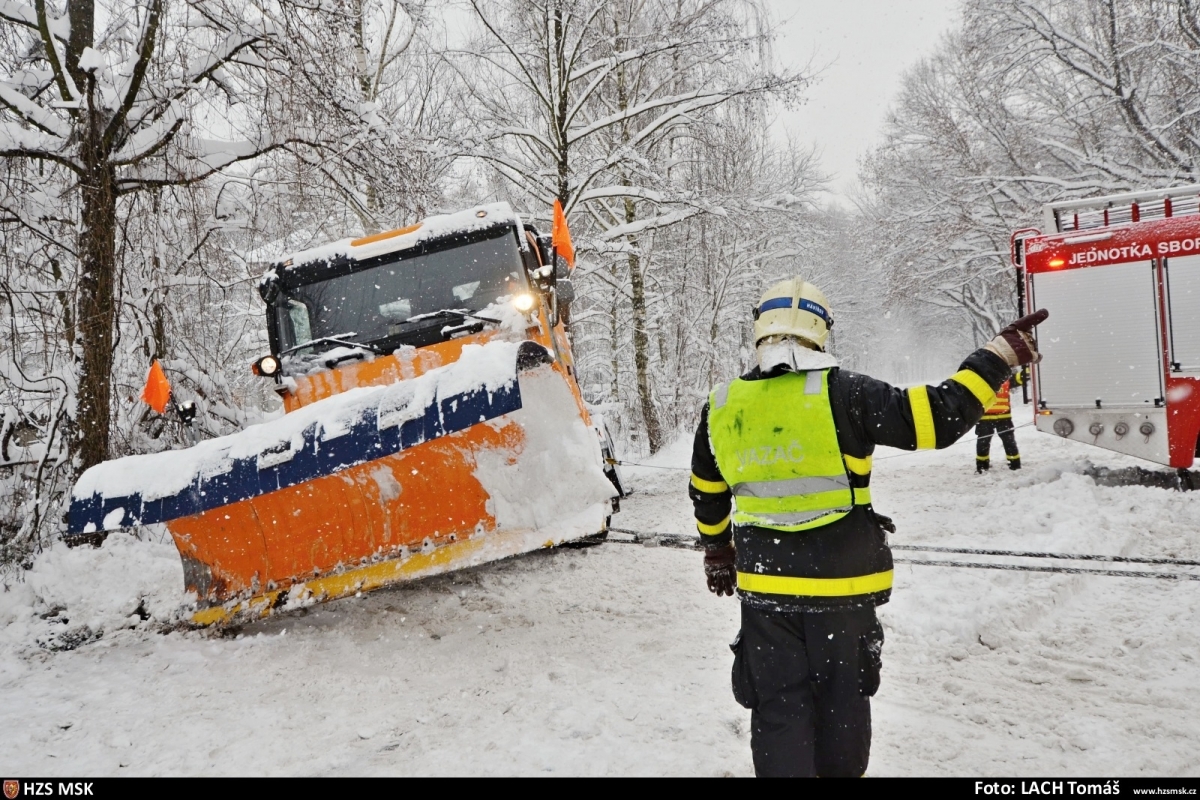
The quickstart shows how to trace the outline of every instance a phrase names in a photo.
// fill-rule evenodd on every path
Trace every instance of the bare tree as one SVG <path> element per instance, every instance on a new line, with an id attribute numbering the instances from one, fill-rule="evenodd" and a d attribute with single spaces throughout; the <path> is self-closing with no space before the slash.
<path id="1" fill-rule="evenodd" d="M 1057 199 L 1197 181 L 1200 54 L 1194 32 L 1195 10 L 1192 3 L 1151 0 L 1002 0 L 965 2 L 962 29 L 945 39 L 938 52 L 909 71 L 887 125 L 885 141 L 866 161 L 862 175 L 870 191 L 863 207 L 877 232 L 878 256 L 890 266 L 894 299 L 906 303 L 917 285 L 921 302 L 969 322 L 976 342 L 983 340 L 1016 311 L 1015 278 L 1008 264 L 1008 239 L 1013 230 L 1037 224 L 1040 204 Z"/>
<path id="2" fill-rule="evenodd" d="M 71 326 L 78 355 L 78 379 L 71 445 L 77 469 L 84 469 L 108 457 L 115 322 L 119 303 L 117 242 L 123 198 L 144 191 L 199 182 L 234 163 L 259 156 L 286 143 L 257 135 L 243 139 L 205 140 L 189 135 L 198 109 L 218 97 L 232 101 L 249 72 L 260 67 L 273 32 L 268 19 L 242 4 L 230 9 L 219 3 L 183 3 L 169 11 L 163 0 L 151 0 L 131 10 L 134 18 L 113 14 L 111 26 L 97 35 L 97 20 L 105 18 L 94 0 L 69 0 L 65 16 L 55 16 L 43 0 L 31 4 L 5 3 L 3 18 L 27 31 L 27 63 L 0 83 L 4 140 L 0 157 L 53 165 L 61 207 L 75 209 L 74 242 L 64 247 L 77 260 L 75 323 Z M 11 196 L 5 208 L 16 223 L 36 229 L 39 214 Z M 179 58 L 190 46 L 208 54 Z"/>
<path id="3" fill-rule="evenodd" d="M 778 96 L 798 91 L 807 80 L 797 75 L 772 73 L 766 63 L 767 36 L 757 6 L 747 0 L 622 0 L 614 3 L 595 0 L 518 0 L 506 3 L 470 0 L 484 33 L 478 42 L 453 58 L 467 85 L 478 126 L 462 151 L 485 162 L 508 181 L 517 197 L 540 211 L 559 198 L 568 212 L 584 211 L 585 225 L 576 224 L 583 251 L 604 254 L 607 265 L 594 265 L 579 277 L 628 281 L 633 360 L 638 403 L 651 452 L 661 448 L 666 436 L 654 399 L 647 277 L 652 261 L 648 256 L 654 232 L 720 206 L 676 179 L 675 158 L 694 128 L 704 127 L 711 111 L 739 99 Z M 626 262 L 618 270 L 611 257 Z"/>
<path id="4" fill-rule="evenodd" d="M 161 357 L 180 397 L 196 400 L 201 410 L 196 425 L 200 435 L 227 434 L 278 402 L 240 367 L 266 346 L 261 306 L 252 288 L 267 261 L 314 239 L 377 226 L 436 202 L 450 159 L 437 148 L 432 131 L 446 116 L 428 43 L 421 39 L 424 3 L 191 0 L 129 2 L 74 0 L 61 4 L 0 2 L 0 172 L 0 326 L 0 400 L 4 422 L 0 460 L 0 563 L 16 558 L 61 522 L 61 500 L 77 472 L 113 454 L 159 449 L 184 440 L 177 424 L 148 412 L 137 399 L 149 356 Z"/>

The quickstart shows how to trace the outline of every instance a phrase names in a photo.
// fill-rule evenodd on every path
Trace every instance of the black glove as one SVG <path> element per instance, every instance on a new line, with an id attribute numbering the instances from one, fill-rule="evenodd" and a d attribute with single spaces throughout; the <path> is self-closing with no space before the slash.
<path id="1" fill-rule="evenodd" d="M 733 596 L 736 585 L 735 549 L 731 543 L 706 547 L 704 559 L 704 568 L 708 587 L 711 592 L 720 596 Z"/>
<path id="2" fill-rule="evenodd" d="M 1015 367 L 1037 362 L 1041 360 L 1041 356 L 1037 351 L 1031 330 L 1050 316 L 1048 310 L 1042 309 L 1022 317 L 1004 328 L 990 341 L 984 347 L 999 356 L 1011 367 Z"/>
<path id="3" fill-rule="evenodd" d="M 876 522 L 881 529 L 889 533 L 896 533 L 896 527 L 892 518 L 872 510 Z"/>

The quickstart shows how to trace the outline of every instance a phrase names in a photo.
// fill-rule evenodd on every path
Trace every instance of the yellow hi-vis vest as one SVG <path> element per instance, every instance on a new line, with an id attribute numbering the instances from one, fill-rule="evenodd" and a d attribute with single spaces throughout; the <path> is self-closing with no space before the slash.
<path id="1" fill-rule="evenodd" d="M 870 503 L 868 488 L 853 490 L 840 448 L 829 398 L 827 369 L 785 374 L 767 379 L 751 381 L 739 379 L 719 386 L 710 394 L 709 431 L 711 446 L 720 471 L 735 499 L 734 523 L 785 531 L 800 531 L 827 525 L 847 515 L 855 503 Z"/>

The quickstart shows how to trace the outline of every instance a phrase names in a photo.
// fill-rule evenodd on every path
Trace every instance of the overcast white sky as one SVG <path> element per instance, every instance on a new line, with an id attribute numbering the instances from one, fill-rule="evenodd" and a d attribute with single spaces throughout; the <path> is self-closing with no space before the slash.
<path id="1" fill-rule="evenodd" d="M 856 181 L 858 157 L 877 141 L 887 107 L 898 90 L 902 70 L 933 50 L 942 33 L 951 28 L 957 17 L 958 0 L 767 0 L 777 20 L 781 20 L 775 54 L 781 64 L 801 68 L 811 60 L 815 66 L 825 65 L 820 82 L 809 91 L 807 103 L 795 110 L 782 112 L 776 124 L 780 133 L 788 131 L 797 142 L 814 142 L 821 148 L 823 169 L 836 175 L 831 187 L 836 194 L 844 194 Z"/>

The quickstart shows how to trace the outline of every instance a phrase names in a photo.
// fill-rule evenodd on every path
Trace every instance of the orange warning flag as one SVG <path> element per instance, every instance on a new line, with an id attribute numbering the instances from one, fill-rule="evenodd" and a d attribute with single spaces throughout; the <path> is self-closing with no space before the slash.
<path id="1" fill-rule="evenodd" d="M 171 393 L 171 388 L 168 380 L 158 360 L 154 359 L 152 363 L 140 398 L 160 414 L 165 414 Z"/>
<path id="2" fill-rule="evenodd" d="M 556 199 L 554 205 L 554 209 L 552 229 L 552 243 L 556 252 L 564 258 L 569 266 L 573 269 L 575 262 L 575 253 L 565 215 L 560 201 Z"/>

